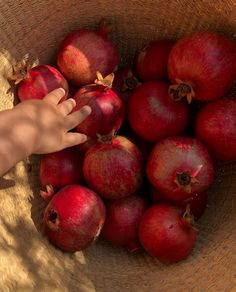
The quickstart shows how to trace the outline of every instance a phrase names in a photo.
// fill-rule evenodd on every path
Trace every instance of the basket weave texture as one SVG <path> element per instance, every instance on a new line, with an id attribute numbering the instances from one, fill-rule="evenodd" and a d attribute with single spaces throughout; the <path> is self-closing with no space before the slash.
<path id="1" fill-rule="evenodd" d="M 19 163 L 6 175 L 0 181 L 0 291 L 71 291 L 122 292 L 195 291 L 236 291 L 236 163 L 229 163 L 217 166 L 217 178 L 209 193 L 209 205 L 205 214 L 199 223 L 199 234 L 196 248 L 187 260 L 173 265 L 165 265 L 145 254 L 131 255 L 124 250 L 112 247 L 100 240 L 85 251 L 72 254 L 65 254 L 51 245 L 41 231 L 42 214 L 45 204 L 39 197 L 38 163 L 39 157 L 33 156 Z M 11 108 L 16 101 L 7 79 L 11 71 L 11 64 L 28 54 L 33 62 L 53 64 L 58 45 L 68 32 L 81 27 L 94 27 L 104 17 L 111 21 L 114 27 L 112 38 L 120 50 L 123 64 L 132 62 L 135 52 L 140 49 L 152 39 L 168 38 L 175 40 L 192 31 L 207 30 L 219 32 L 234 38 L 236 34 L 236 0 L 145 0 L 119 0 L 76 1 L 30 0 L 5 0 L 0 2 L 0 110 Z"/>

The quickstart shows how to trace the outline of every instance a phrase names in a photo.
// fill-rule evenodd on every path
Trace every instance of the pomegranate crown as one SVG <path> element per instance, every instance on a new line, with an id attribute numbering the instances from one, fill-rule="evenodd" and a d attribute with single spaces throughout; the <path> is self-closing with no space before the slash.
<path id="1" fill-rule="evenodd" d="M 29 70 L 32 69 L 32 66 L 27 59 L 24 59 L 19 62 L 13 65 L 12 66 L 12 74 L 8 79 L 8 80 L 13 81 L 15 85 L 19 84 L 21 81 L 27 78 Z"/>

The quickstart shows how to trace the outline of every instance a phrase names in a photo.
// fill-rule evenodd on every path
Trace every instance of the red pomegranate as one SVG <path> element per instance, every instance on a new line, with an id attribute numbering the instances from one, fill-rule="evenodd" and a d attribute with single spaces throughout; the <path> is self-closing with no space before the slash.
<path id="1" fill-rule="evenodd" d="M 159 81 L 163 80 L 164 81 L 168 80 L 168 74 L 167 70 L 168 58 L 171 50 L 175 42 L 168 40 L 156 40 L 149 43 L 137 56 L 135 62 L 135 66 L 139 77 L 144 81 L 155 81 L 155 80 Z"/>
<path id="2" fill-rule="evenodd" d="M 112 87 L 113 89 L 121 99 L 125 102 L 127 102 L 128 99 L 131 94 L 140 84 L 140 83 L 136 77 L 134 75 L 133 70 L 129 67 L 125 67 L 121 68 L 115 72 L 115 76 L 114 81 Z"/>
<path id="3" fill-rule="evenodd" d="M 205 211 L 207 206 L 208 196 L 206 192 L 200 192 L 202 193 L 197 193 L 190 197 L 186 199 L 179 203 L 179 206 L 185 208 L 188 206 L 189 206 L 191 214 L 194 216 L 195 221 L 196 221 L 203 215 Z"/>
<path id="4" fill-rule="evenodd" d="M 214 167 L 207 149 L 201 142 L 194 138 L 177 136 L 175 137 L 170 137 L 163 140 L 156 144 L 149 157 L 147 165 L 147 176 L 152 185 L 156 188 L 168 198 L 174 201 L 182 201 L 195 194 L 207 190 L 212 183 L 214 178 Z"/>
<path id="5" fill-rule="evenodd" d="M 102 20 L 98 29 L 94 31 L 87 29 L 81 29 L 73 32 L 66 36 L 66 37 L 62 43 L 57 56 L 57 65 L 66 77 L 69 80 L 75 84 L 80 86 L 93 83 L 96 78 L 96 73 L 97 71 L 101 72 L 103 76 L 106 76 L 113 72 L 118 64 L 119 59 L 119 55 L 117 50 L 108 38 L 108 34 L 111 30 L 111 26 L 110 26 Z"/>
<path id="6" fill-rule="evenodd" d="M 195 123 L 195 133 L 196 137 L 200 140 L 206 145 L 213 157 L 218 160 L 225 161 L 232 161 L 236 160 L 236 99 L 224 98 L 219 100 L 214 101 L 203 107 L 199 114 L 197 116 Z"/>
<path id="7" fill-rule="evenodd" d="M 78 132 L 83 133 L 91 137 L 97 137 L 97 135 L 104 135 L 111 134 L 112 130 L 117 131 L 123 123 L 125 115 L 125 107 L 123 101 L 117 96 L 113 90 L 105 86 L 101 85 L 90 85 L 81 88 L 74 97 L 76 105 L 73 111 L 75 111 L 81 108 L 85 105 L 89 105 L 91 107 L 92 111 L 88 118 L 87 118 L 80 124 L 75 128 Z"/>
<path id="8" fill-rule="evenodd" d="M 194 194 L 190 197 L 182 201 L 178 202 L 173 201 L 165 196 L 158 190 L 152 187 L 151 186 L 150 191 L 151 199 L 153 203 L 164 203 L 173 204 L 183 208 L 185 211 L 188 205 L 189 205 L 190 212 L 194 217 L 196 221 L 202 216 L 207 206 L 207 201 L 208 197 L 206 192 L 203 192 Z"/>
<path id="9" fill-rule="evenodd" d="M 13 67 L 13 75 L 10 79 L 15 81 L 15 85 L 19 83 L 18 92 L 18 96 L 21 101 L 32 99 L 43 99 L 47 94 L 55 89 L 60 88 L 60 87 L 64 89 L 66 93 L 64 97 L 63 97 L 61 101 L 65 100 L 67 98 L 69 87 L 68 89 L 68 84 L 66 80 L 59 71 L 55 68 L 51 66 L 47 65 L 40 65 L 30 68 L 29 64 L 25 61 L 22 61 L 21 63 Z"/>
<path id="10" fill-rule="evenodd" d="M 121 136 L 117 136 L 107 143 L 98 143 L 90 148 L 85 155 L 83 167 L 84 176 L 89 186 L 103 197 L 109 199 L 117 199 L 131 195 L 133 193 L 139 189 L 142 183 L 143 177 L 143 162 L 142 155 L 138 148 L 130 141 L 126 138 Z"/>
<path id="11" fill-rule="evenodd" d="M 168 84 L 163 82 L 151 81 L 142 84 L 137 88 L 129 98 L 127 110 L 128 112 L 128 119 L 131 127 L 142 139 L 154 142 L 166 137 L 179 134 L 183 131 L 187 124 L 188 118 L 188 111 L 187 104 L 183 101 L 174 102 L 168 94 Z"/>
<path id="12" fill-rule="evenodd" d="M 236 43 L 224 36 L 222 36 L 212 32 L 195 32 L 179 40 L 175 45 L 171 51 L 168 62 L 168 68 L 169 76 L 173 84 L 170 88 L 170 93 L 175 100 L 176 100 L 186 97 L 190 103 L 193 98 L 203 101 L 208 101 L 222 97 L 227 93 L 236 77 Z"/>
<path id="13" fill-rule="evenodd" d="M 43 155 L 40 164 L 39 172 L 40 174 L 40 179 L 41 185 L 45 187 L 50 185 L 56 188 L 60 188 L 64 186 L 77 183 L 81 183 L 83 180 L 83 169 L 82 171 L 83 163 L 83 156 L 75 147 L 71 147 L 60 151 Z M 48 195 L 43 192 L 42 192 L 41 195 Z"/>
<path id="14" fill-rule="evenodd" d="M 64 251 L 73 252 L 87 248 L 99 235 L 105 220 L 105 207 L 99 196 L 91 190 L 85 187 L 78 185 L 69 185 L 60 190 L 52 199 L 49 203 L 44 213 L 43 221 L 46 234 L 52 243 Z"/>
<path id="15" fill-rule="evenodd" d="M 139 238 L 141 243 L 144 248 L 151 256 L 156 257 L 163 262 L 173 263 L 185 259 L 190 254 L 194 247 L 196 242 L 196 229 L 192 225 L 192 220 L 191 215 L 187 212 L 183 213 L 181 208 L 176 207 L 166 204 L 155 204 L 146 211 L 141 219 L 139 230 Z"/>
<path id="16" fill-rule="evenodd" d="M 125 247 L 132 252 L 140 250 L 141 248 L 138 237 L 138 229 L 140 220 L 145 210 L 147 209 L 148 205 L 147 201 L 144 198 L 137 194 L 130 195 L 131 196 L 108 202 L 106 205 L 106 219 L 101 233 L 104 239 L 108 241 L 117 246 Z"/>

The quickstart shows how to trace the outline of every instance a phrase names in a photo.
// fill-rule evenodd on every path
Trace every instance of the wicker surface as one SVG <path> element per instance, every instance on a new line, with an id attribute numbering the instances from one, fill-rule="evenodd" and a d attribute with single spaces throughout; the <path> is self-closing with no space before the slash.
<path id="1" fill-rule="evenodd" d="M 38 196 L 39 187 L 38 176 L 38 157 L 30 157 L 29 160 L 21 162 L 0 180 L 0 291 L 85 291 L 112 292 L 201 291 L 236 291 L 236 165 L 232 163 L 219 167 L 215 185 L 211 188 L 208 210 L 199 223 L 199 236 L 197 245 L 193 253 L 186 261 L 173 265 L 164 265 L 146 255 L 129 255 L 126 251 L 114 248 L 100 240 L 94 245 L 83 252 L 79 252 L 71 255 L 62 253 L 51 245 L 40 231 L 42 212 L 45 204 Z M 92 1 L 63 0 L 59 1 L 28 0 L 12 1 L 0 1 L 0 84 L 0 109 L 11 108 L 14 102 L 14 95 L 6 78 L 11 71 L 11 63 L 29 53 L 32 61 L 43 63 L 54 62 L 56 48 L 67 32 L 82 26 L 92 27 L 105 15 L 114 25 L 113 38 L 121 52 L 123 64 L 132 61 L 134 53 L 151 39 L 164 38 L 177 39 L 189 32 L 202 29 L 222 32 L 232 37 L 236 36 L 236 1 L 231 0 L 217 1 L 178 0 L 172 1 L 157 0 L 150 1 L 132 0 L 108 1 L 104 0 Z"/>

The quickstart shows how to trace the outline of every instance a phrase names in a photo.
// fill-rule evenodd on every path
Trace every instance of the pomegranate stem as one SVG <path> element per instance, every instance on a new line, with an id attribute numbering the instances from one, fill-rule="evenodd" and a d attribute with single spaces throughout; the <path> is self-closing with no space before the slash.
<path id="1" fill-rule="evenodd" d="M 116 136 L 116 131 L 113 129 L 110 133 L 106 135 L 102 135 L 98 133 L 96 134 L 98 139 L 98 142 L 103 143 L 112 143 L 113 138 Z"/>
<path id="2" fill-rule="evenodd" d="M 193 215 L 191 213 L 190 207 L 189 203 L 186 207 L 186 209 L 183 215 L 183 219 L 186 224 L 187 222 L 187 224 L 192 226 L 193 227 L 194 227 L 194 223 L 195 224 Z"/>
<path id="3" fill-rule="evenodd" d="M 181 173 L 176 173 L 176 178 L 178 182 L 181 186 L 186 186 L 190 184 L 191 182 L 191 177 L 189 173 L 190 172 L 183 172 Z"/>
<path id="4" fill-rule="evenodd" d="M 198 181 L 194 176 L 193 177 L 189 171 L 185 171 L 183 172 L 177 172 L 176 175 L 175 183 L 179 186 L 177 187 L 183 188 L 187 193 L 191 193 L 191 185 L 199 182 Z"/>
<path id="5" fill-rule="evenodd" d="M 50 229 L 56 231 L 59 229 L 60 220 L 59 219 L 57 211 L 53 209 L 49 210 L 49 211 L 47 215 L 47 224 Z"/>
<path id="6" fill-rule="evenodd" d="M 133 90 L 136 88 L 137 88 L 137 87 L 139 83 L 137 79 L 133 76 L 134 77 L 129 77 L 124 80 L 124 86 L 122 87 L 122 91 Z"/>
<path id="7" fill-rule="evenodd" d="M 29 64 L 28 60 L 23 59 L 18 63 L 12 66 L 12 70 L 13 70 L 12 74 L 8 79 L 8 80 L 13 81 L 15 85 L 19 84 L 22 80 L 26 79 L 28 75 L 28 71 L 33 67 Z"/>
<path id="8" fill-rule="evenodd" d="M 57 218 L 57 212 L 54 210 L 53 210 L 49 213 L 48 218 L 51 222 L 55 223 Z"/>
<path id="9" fill-rule="evenodd" d="M 108 88 L 112 88 L 112 86 L 114 79 L 114 73 L 112 73 L 105 77 L 103 77 L 101 73 L 98 71 L 97 73 L 96 71 L 97 79 L 95 80 L 95 84 L 100 85 L 101 85 Z"/>
<path id="10" fill-rule="evenodd" d="M 188 103 L 190 104 L 195 95 L 194 91 L 190 83 L 188 82 L 183 82 L 179 80 L 178 79 L 177 84 L 173 85 L 172 84 L 169 88 L 169 93 L 172 97 L 174 101 L 178 101 L 182 99 L 183 98 L 187 98 Z"/>

